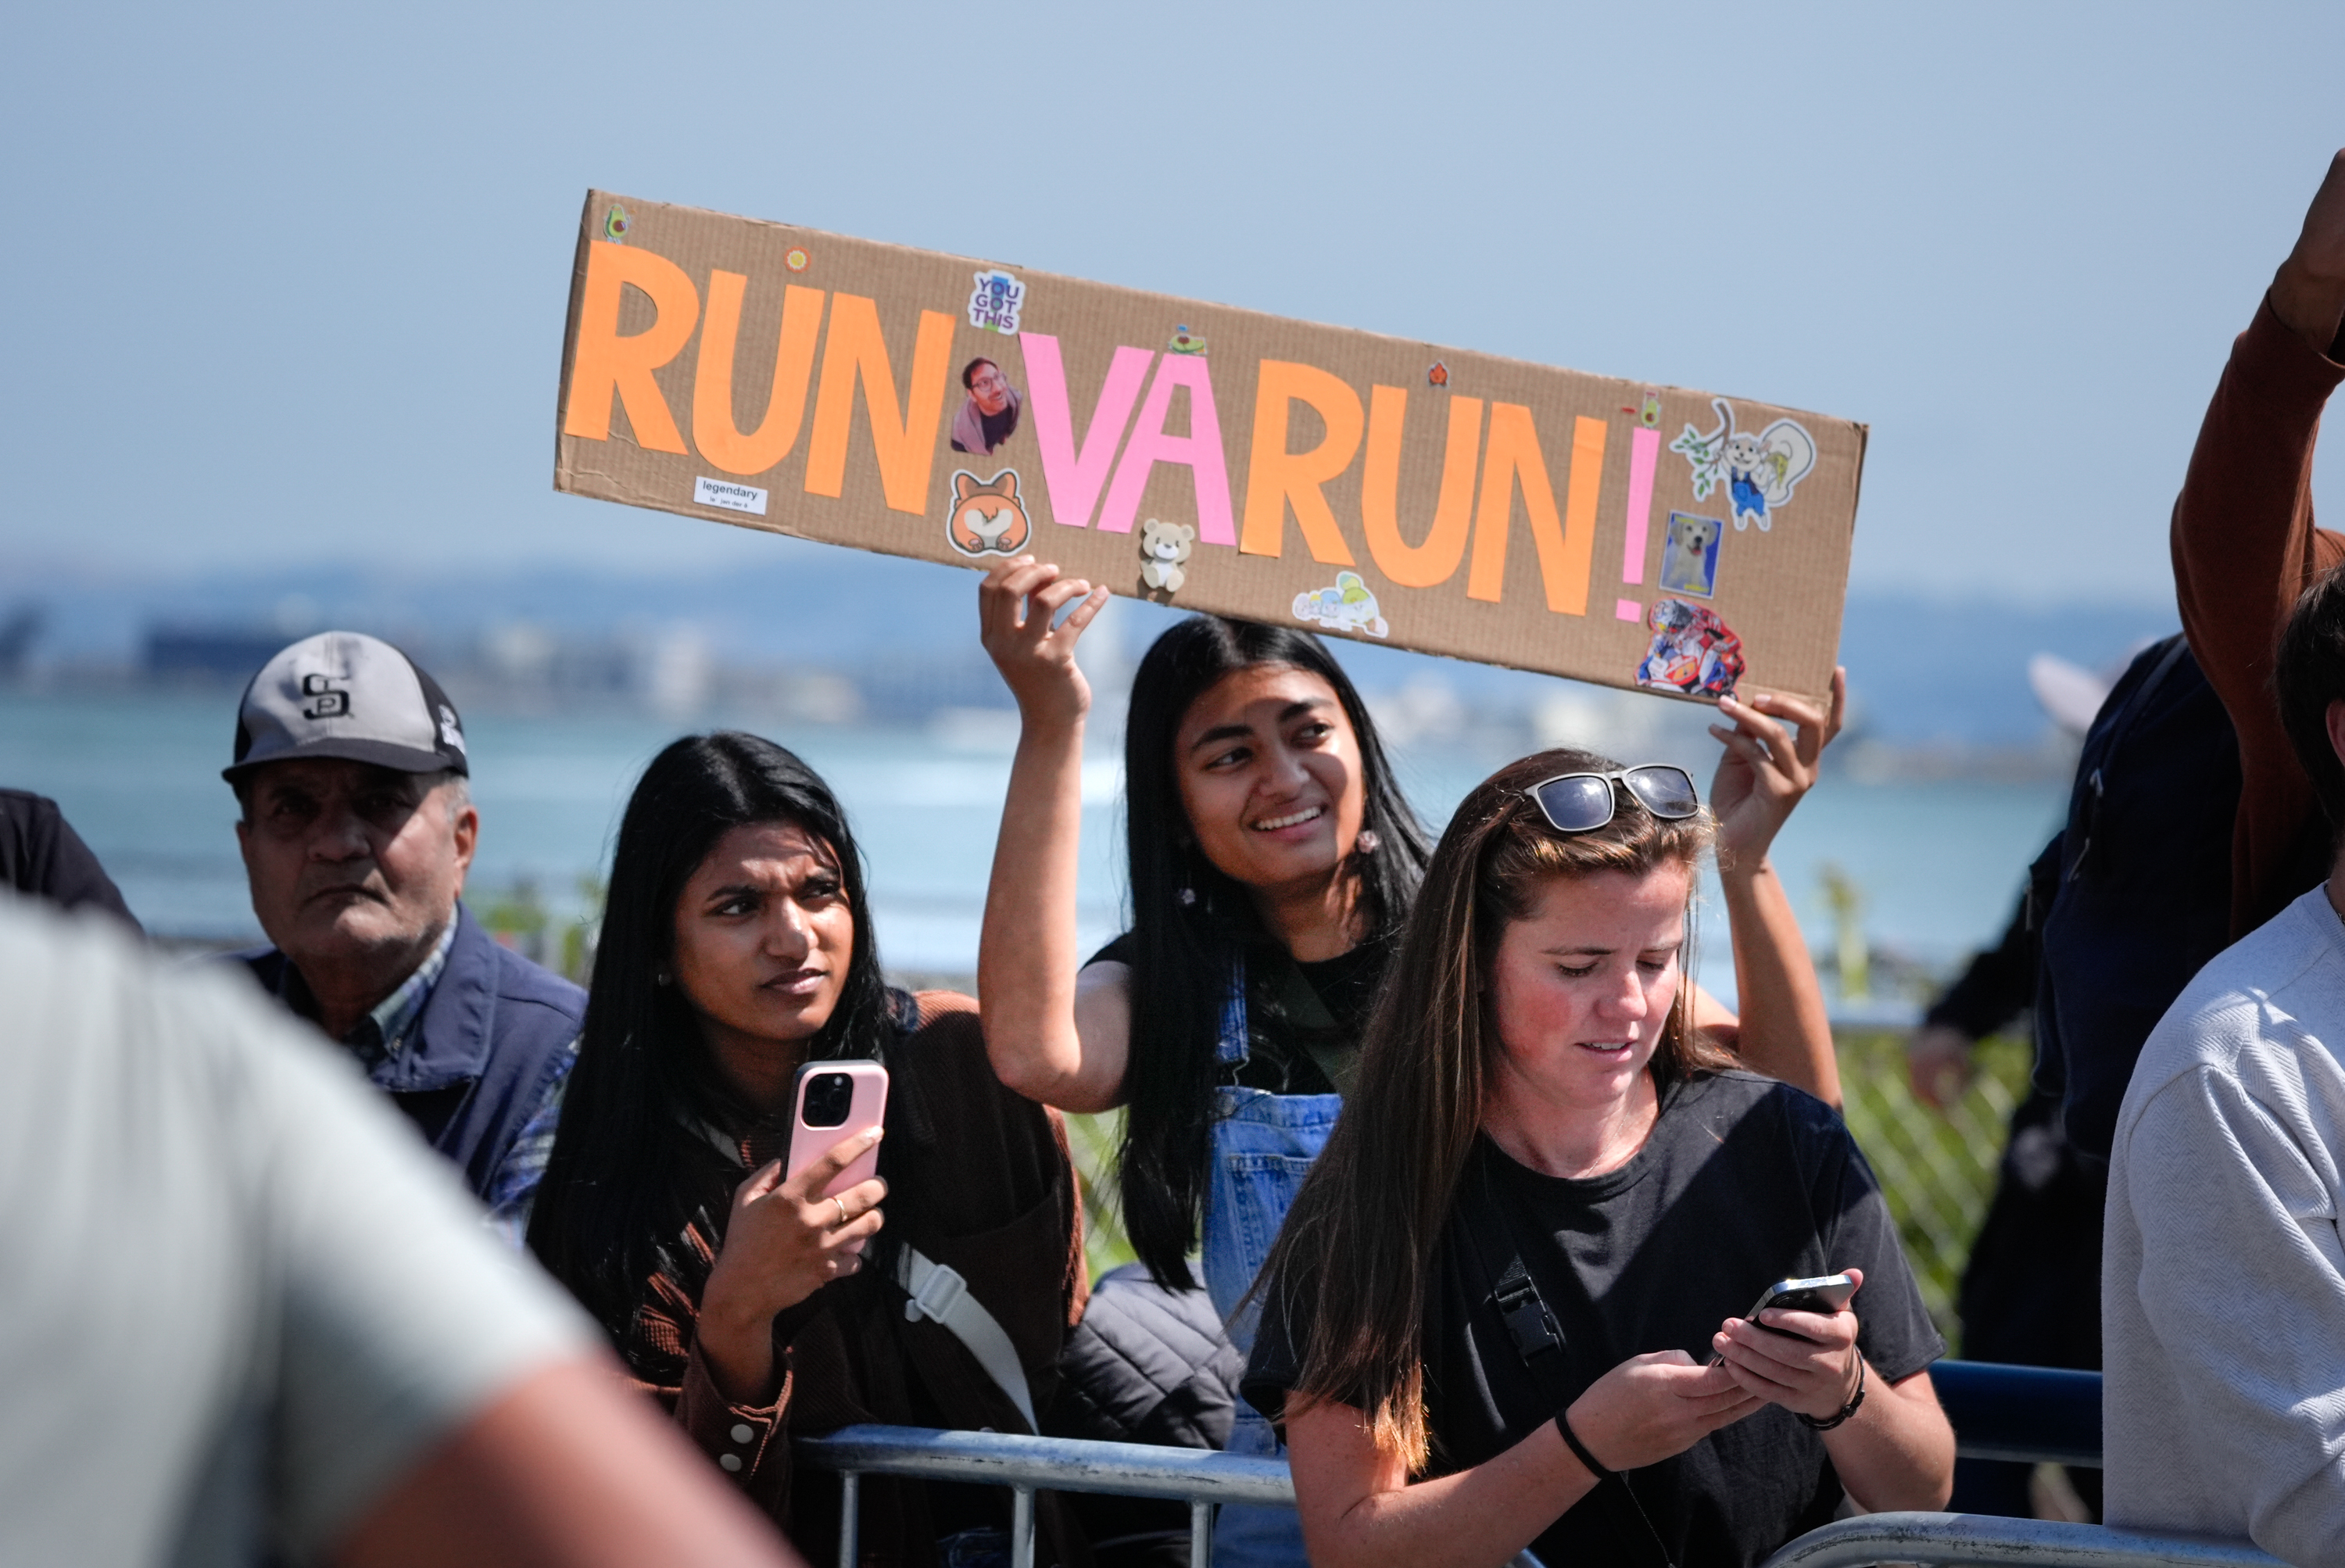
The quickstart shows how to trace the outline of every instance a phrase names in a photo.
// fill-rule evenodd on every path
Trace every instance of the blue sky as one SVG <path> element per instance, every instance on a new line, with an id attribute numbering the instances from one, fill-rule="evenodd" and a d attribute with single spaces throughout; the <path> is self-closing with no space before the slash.
<path id="1" fill-rule="evenodd" d="M 568 270 L 581 198 L 590 185 L 1611 373 L 1769 399 L 1873 424 L 1853 581 L 1869 593 L 2155 603 L 2168 597 L 2163 523 L 2208 389 L 2345 130 L 2345 8 L 2333 4 L 2103 6 L 1182 5 L 1120 15 L 1083 6 L 23 6 L 0 24 L 10 76 L 0 115 L 10 174 L 0 280 L 13 307 L 0 401 L 0 558 L 20 571 L 119 575 L 318 565 L 543 562 L 675 575 L 766 560 L 761 536 L 551 494 L 553 403 Z M 2329 456 L 2316 493 L 2345 521 L 2345 457 Z"/>

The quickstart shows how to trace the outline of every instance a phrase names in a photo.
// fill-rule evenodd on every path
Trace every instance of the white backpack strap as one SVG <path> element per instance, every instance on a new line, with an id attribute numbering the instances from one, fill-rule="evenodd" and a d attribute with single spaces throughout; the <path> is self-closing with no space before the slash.
<path id="1" fill-rule="evenodd" d="M 1027 1380 L 1015 1347 L 1001 1326 L 969 1289 L 966 1278 L 951 1267 L 938 1264 L 916 1249 L 906 1246 L 899 1252 L 895 1280 L 910 1296 L 904 1309 L 908 1321 L 918 1322 L 925 1317 L 938 1322 L 958 1339 L 1019 1410 L 1030 1432 L 1039 1432 Z"/>

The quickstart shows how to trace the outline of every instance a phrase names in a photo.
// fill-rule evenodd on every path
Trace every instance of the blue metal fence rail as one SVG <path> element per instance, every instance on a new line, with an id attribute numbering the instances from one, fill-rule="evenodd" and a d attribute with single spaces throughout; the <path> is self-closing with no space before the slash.
<path id="1" fill-rule="evenodd" d="M 2102 1461 L 2101 1375 L 2097 1372 L 2062 1370 L 1948 1359 L 1931 1368 L 1933 1383 L 1957 1437 L 1958 1451 L 1964 1458 L 2056 1463 L 2098 1468 Z"/>
<path id="2" fill-rule="evenodd" d="M 1198 1450 L 880 1426 L 858 1426 L 797 1443 L 801 1458 L 843 1476 L 840 1568 L 857 1568 L 859 1478 L 878 1474 L 1006 1486 L 1012 1492 L 1012 1568 L 1033 1568 L 1035 1491 L 1098 1492 L 1185 1500 L 1191 1507 L 1191 1568 L 1208 1568 L 1212 1508 L 1222 1502 L 1293 1507 L 1293 1485 L 1284 1462 Z M 1964 1514 L 1895 1512 L 1836 1522 L 1793 1541 L 1771 1557 L 1764 1568 L 1843 1568 L 1883 1562 L 2045 1568 L 2281 1568 L 2277 1560 L 2239 1543 L 2118 1531 L 2097 1526 Z M 1964 1457 L 2097 1466 L 2102 1461 L 2099 1374 L 1943 1360 L 1932 1371 Z"/>

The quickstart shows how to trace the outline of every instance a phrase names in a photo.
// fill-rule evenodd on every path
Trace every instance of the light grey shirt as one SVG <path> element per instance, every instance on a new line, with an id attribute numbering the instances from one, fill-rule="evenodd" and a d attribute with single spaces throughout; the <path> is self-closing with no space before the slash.
<path id="1" fill-rule="evenodd" d="M 2106 1217 L 2103 1281 L 2106 1511 L 2110 1524 L 2241 1537 L 2295 1564 L 2345 1564 L 2345 1242 L 2340 1233 L 2345 1145 L 2345 928 L 2319 887 L 2207 965 L 2159 1023 L 2140 1056 L 2117 1122 Z"/>
<path id="2" fill-rule="evenodd" d="M 431 1446 L 531 1371 L 594 1345 L 593 1328 L 553 1286 L 488 1236 L 456 1173 L 431 1154 L 340 1053 L 228 975 L 204 968 L 168 969 L 100 921 L 66 921 L 0 896 L 0 1563 L 247 1564 L 271 1548 L 310 1561 Z"/>

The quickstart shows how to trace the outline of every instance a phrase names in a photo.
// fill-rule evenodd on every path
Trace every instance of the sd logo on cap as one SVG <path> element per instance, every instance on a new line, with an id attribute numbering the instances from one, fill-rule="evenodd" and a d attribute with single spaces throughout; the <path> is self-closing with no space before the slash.
<path id="1" fill-rule="evenodd" d="M 259 765 L 296 758 L 343 759 L 416 773 L 469 770 L 464 737 L 456 710 L 432 677 L 396 647 L 375 637 L 353 632 L 330 630 L 296 642 L 272 657 L 249 684 L 240 702 L 233 762 L 222 774 L 232 784 Z"/>

